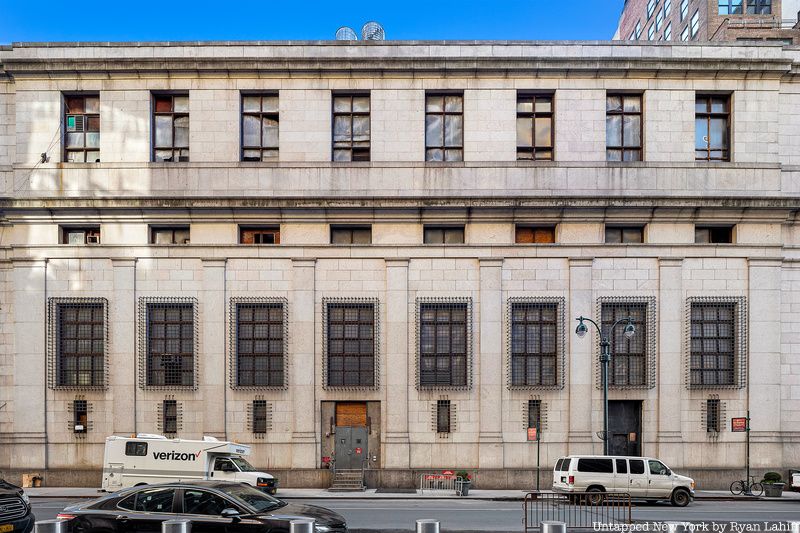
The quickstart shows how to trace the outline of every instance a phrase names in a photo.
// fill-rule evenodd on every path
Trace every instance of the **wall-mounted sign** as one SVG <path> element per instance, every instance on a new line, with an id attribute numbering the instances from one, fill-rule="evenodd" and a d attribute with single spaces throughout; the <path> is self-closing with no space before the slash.
<path id="1" fill-rule="evenodd" d="M 537 441 L 539 438 L 538 428 L 534 427 L 532 427 L 527 429 L 527 440 L 530 441 Z"/>
<path id="2" fill-rule="evenodd" d="M 747 419 L 748 418 L 744 417 L 731 418 L 731 432 L 747 432 Z"/>

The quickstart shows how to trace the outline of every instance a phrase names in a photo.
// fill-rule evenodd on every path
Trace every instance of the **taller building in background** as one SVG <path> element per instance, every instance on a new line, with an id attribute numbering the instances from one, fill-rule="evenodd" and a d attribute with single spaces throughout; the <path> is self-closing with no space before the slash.
<path id="1" fill-rule="evenodd" d="M 774 41 L 790 44 L 800 44 L 800 0 L 626 0 L 614 40 L 685 41 Z"/>

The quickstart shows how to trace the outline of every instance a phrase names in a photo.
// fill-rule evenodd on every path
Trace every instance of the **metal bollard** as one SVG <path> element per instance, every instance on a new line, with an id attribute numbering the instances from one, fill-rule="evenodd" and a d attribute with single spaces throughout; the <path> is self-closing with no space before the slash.
<path id="1" fill-rule="evenodd" d="M 290 521 L 290 533 L 314 533 L 315 527 L 315 521 L 312 519 L 299 519 Z"/>
<path id="2" fill-rule="evenodd" d="M 163 521 L 161 529 L 162 533 L 191 533 L 192 527 L 192 522 L 187 519 L 174 519 Z"/>
<path id="3" fill-rule="evenodd" d="M 68 529 L 68 521 L 60 519 L 54 519 L 50 520 L 35 521 L 34 533 L 67 533 Z"/>
<path id="4" fill-rule="evenodd" d="M 416 533 L 440 533 L 440 524 L 438 520 L 430 519 L 420 519 L 416 521 Z"/>
<path id="5" fill-rule="evenodd" d="M 540 521 L 540 533 L 566 533 L 566 523 L 558 521 Z"/>

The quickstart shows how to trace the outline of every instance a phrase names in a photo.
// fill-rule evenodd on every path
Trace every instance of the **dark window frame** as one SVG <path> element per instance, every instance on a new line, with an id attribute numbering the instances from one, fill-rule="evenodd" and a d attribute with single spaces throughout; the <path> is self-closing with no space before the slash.
<path id="1" fill-rule="evenodd" d="M 190 114 L 189 101 L 190 95 L 188 91 L 183 92 L 151 92 L 151 144 L 152 148 L 151 153 L 151 161 L 161 163 L 190 162 Z M 161 146 L 157 145 L 157 117 L 170 117 L 170 124 L 172 141 L 170 145 L 165 145 Z M 186 146 L 177 146 L 175 140 L 176 136 L 176 119 L 187 118 L 187 135 Z M 187 98 L 187 111 L 175 111 L 175 98 Z M 157 106 L 158 100 L 170 98 L 170 111 L 158 111 Z M 159 151 L 171 151 L 172 155 L 168 158 L 163 158 L 159 159 L 157 155 Z M 186 155 L 181 154 L 185 149 Z"/>
<path id="2" fill-rule="evenodd" d="M 695 100 L 695 161 L 723 162 L 731 162 L 732 148 L 731 144 L 732 136 L 731 126 L 732 104 L 732 95 L 728 94 L 697 94 Z M 725 135 L 723 140 L 725 148 L 713 149 L 711 137 L 711 125 L 713 119 L 725 119 Z M 699 148 L 697 145 L 697 123 L 701 120 L 705 120 L 706 133 L 708 132 L 705 143 L 705 148 Z M 713 111 L 713 101 L 718 99 L 724 99 L 725 107 L 725 112 Z M 697 107 L 701 100 L 705 106 L 705 111 L 699 111 Z M 723 154 L 719 157 L 713 157 L 711 152 L 720 152 Z M 705 156 L 700 156 L 700 152 L 705 152 Z"/>
<path id="3" fill-rule="evenodd" d="M 604 229 L 604 244 L 645 244 L 645 226 L 636 226 L 630 225 L 626 226 L 620 225 L 606 225 Z M 634 230 L 638 231 L 640 235 L 640 240 L 632 241 L 626 241 L 625 232 L 633 232 Z M 619 241 L 609 240 L 609 236 L 610 232 L 614 234 L 619 233 Z"/>
<path id="4" fill-rule="evenodd" d="M 772 0 L 746 0 L 746 11 L 748 15 L 772 15 L 772 7 L 773 5 Z"/>
<path id="5" fill-rule="evenodd" d="M 369 92 L 333 92 L 331 100 L 331 161 L 336 162 L 367 162 L 371 160 L 371 96 Z M 366 117 L 368 126 L 367 141 L 355 141 L 355 131 L 353 125 L 357 117 Z M 336 126 L 337 118 L 346 118 L 349 117 L 350 133 L 348 140 L 336 140 Z M 368 111 L 355 111 L 353 101 L 357 98 L 361 99 L 366 98 L 368 103 Z M 349 99 L 349 111 L 336 111 L 336 99 Z M 336 152 L 349 153 L 349 158 L 337 159 Z M 357 143 L 366 143 L 366 146 L 360 145 L 356 147 Z"/>
<path id="6" fill-rule="evenodd" d="M 740 15 L 744 14 L 744 10 L 745 0 L 718 0 L 718 15 Z M 738 11 L 736 10 L 738 7 Z"/>
<path id="7" fill-rule="evenodd" d="M 171 399 L 166 399 L 162 401 L 162 423 L 163 433 L 169 435 L 173 435 L 178 433 L 178 404 L 177 400 Z"/>
<path id="8" fill-rule="evenodd" d="M 103 388 L 106 382 L 106 311 L 104 303 L 95 301 L 81 302 L 55 302 L 55 361 L 56 365 L 55 386 L 59 388 Z M 91 315 L 88 320 L 81 318 L 81 311 L 88 311 Z M 92 346 L 89 351 L 79 351 L 81 346 L 87 343 Z M 65 332 L 74 331 L 74 333 L 65 337 Z M 69 348 L 74 341 L 75 349 Z M 88 338 L 80 332 L 89 333 Z M 69 312 L 72 316 L 64 316 Z"/>
<path id="9" fill-rule="evenodd" d="M 695 244 L 733 244 L 734 226 L 697 225 L 695 227 Z M 707 233 L 707 239 L 703 240 L 701 236 L 703 232 Z"/>
<path id="10" fill-rule="evenodd" d="M 527 406 L 527 429 L 534 428 L 537 430 L 537 438 L 539 437 L 538 433 L 540 433 L 542 428 L 542 418 L 543 404 L 540 399 L 529 399 Z"/>
<path id="11" fill-rule="evenodd" d="M 239 244 L 252 245 L 276 245 L 280 244 L 280 225 L 265 225 L 263 226 L 239 226 Z M 248 232 L 253 234 L 253 242 L 247 242 L 245 236 Z M 263 242 L 270 240 L 269 235 L 273 242 Z"/>
<path id="12" fill-rule="evenodd" d="M 556 243 L 556 233 L 557 227 L 554 225 L 540 225 L 518 224 L 515 227 L 515 244 L 552 244 Z M 521 239 L 521 234 L 526 231 L 530 231 L 532 239 L 530 241 Z M 541 239 L 540 236 L 547 236 Z"/>
<path id="13" fill-rule="evenodd" d="M 280 128 L 279 96 L 277 92 L 251 93 L 242 92 L 240 96 L 240 161 L 245 162 L 270 162 L 279 160 Z M 259 137 L 260 141 L 258 145 L 245 145 L 245 125 L 246 117 L 257 118 L 259 123 Z M 274 146 L 267 144 L 264 138 L 264 119 L 276 122 L 277 136 L 277 141 Z M 245 98 L 259 98 L 259 111 L 245 110 Z M 273 98 L 277 100 L 276 110 L 265 110 L 265 98 Z M 245 153 L 258 151 L 260 155 L 256 158 Z"/>
<path id="14" fill-rule="evenodd" d="M 721 400 L 718 398 L 710 398 L 706 400 L 706 417 L 705 424 L 707 433 L 720 433 L 723 426 L 721 418 L 722 413 L 721 404 Z"/>
<path id="15" fill-rule="evenodd" d="M 330 242 L 333 245 L 348 246 L 366 246 L 372 244 L 372 224 L 330 224 Z M 354 242 L 356 239 L 356 232 L 363 232 L 368 230 L 369 234 L 369 242 L 360 243 Z M 349 233 L 349 242 L 334 242 L 334 234 L 338 232 L 346 232 L 343 234 Z"/>
<path id="16" fill-rule="evenodd" d="M 125 444 L 125 455 L 127 456 L 142 457 L 147 456 L 148 448 L 148 443 L 144 441 L 127 441 Z"/>
<path id="17" fill-rule="evenodd" d="M 233 303 L 235 333 L 234 352 L 236 364 L 235 382 L 237 387 L 258 388 L 283 388 L 286 384 L 286 318 L 284 302 L 274 301 L 241 301 Z M 262 346 L 264 350 L 257 350 L 257 346 Z"/>
<path id="18" fill-rule="evenodd" d="M 649 356 L 648 349 L 650 332 L 648 332 L 650 307 L 647 302 L 635 301 L 603 301 L 600 306 L 601 322 L 601 329 L 605 334 L 610 336 L 612 358 L 609 366 L 608 377 L 609 386 L 622 388 L 631 387 L 646 387 L 649 383 Z M 629 339 L 624 336 L 624 326 L 618 326 L 611 336 L 609 331 L 615 320 L 631 316 L 636 330 L 634 336 Z"/>
<path id="19" fill-rule="evenodd" d="M 618 93 L 608 92 L 606 96 L 606 161 L 619 163 L 640 162 L 644 160 L 644 93 Z M 625 119 L 630 117 L 637 117 L 639 122 L 638 135 L 639 145 L 626 145 L 625 139 L 626 135 Z M 620 144 L 609 144 L 609 134 L 612 117 L 619 117 L 620 128 L 619 132 Z M 638 110 L 625 110 L 626 100 L 635 98 L 639 99 Z M 610 100 L 620 98 L 620 106 L 616 108 L 611 108 Z M 610 157 L 612 153 L 619 154 L 619 159 L 614 159 Z M 637 158 L 625 158 L 631 153 Z"/>
<path id="20" fill-rule="evenodd" d="M 88 226 L 60 226 L 61 240 L 60 238 L 61 244 L 75 246 L 80 244 L 87 245 L 97 245 L 101 244 L 101 227 L 98 225 L 92 225 Z M 83 243 L 69 243 L 69 235 L 74 233 L 83 233 Z M 93 238 L 96 242 L 91 242 Z"/>
<path id="21" fill-rule="evenodd" d="M 426 92 L 425 97 L 425 162 L 464 162 L 464 92 Z M 461 116 L 460 137 L 460 144 L 447 145 L 447 117 L 452 117 L 455 116 Z M 435 144 L 429 139 L 428 132 L 429 117 L 437 117 L 441 117 L 441 144 Z M 447 111 L 447 98 L 457 97 L 460 101 L 459 110 L 455 111 Z M 428 111 L 429 99 L 442 98 L 441 111 Z M 441 159 L 432 158 L 431 154 L 435 151 L 440 151 L 442 156 Z M 459 156 L 452 159 L 448 157 L 448 152 Z"/>
<path id="22" fill-rule="evenodd" d="M 739 339 L 737 324 L 739 310 L 736 301 L 717 301 L 689 302 L 689 380 L 691 387 L 729 387 L 737 385 L 737 354 Z M 715 317 L 706 316 L 705 310 L 714 310 Z M 730 334 L 724 333 L 727 328 Z M 724 348 L 729 344 L 729 349 Z"/>
<path id="23" fill-rule="evenodd" d="M 149 225 L 150 241 L 150 245 L 186 245 L 190 244 L 191 234 L 191 225 L 171 225 L 167 226 L 159 225 Z M 160 232 L 171 232 L 171 243 L 156 243 L 156 234 Z M 180 243 L 176 243 L 176 231 L 186 231 L 190 237 L 186 242 Z"/>
<path id="24" fill-rule="evenodd" d="M 252 401 L 252 433 L 257 434 L 266 434 L 268 430 L 268 404 L 266 400 L 262 399 L 256 399 Z"/>
<path id="25" fill-rule="evenodd" d="M 465 244 L 466 232 L 466 225 L 437 225 L 439 224 L 429 225 L 423 225 L 423 244 L 434 245 L 460 245 Z M 447 238 L 448 234 L 458 233 L 459 231 L 461 235 L 461 242 L 447 242 Z M 429 237 L 434 233 L 434 232 L 442 231 L 442 242 L 431 241 Z"/>
<path id="26" fill-rule="evenodd" d="M 63 152 L 63 162 L 68 163 L 95 163 L 100 161 L 100 141 L 101 125 L 99 93 L 95 92 L 87 92 L 85 93 L 66 93 L 62 94 L 63 120 L 63 136 L 62 140 Z M 67 140 L 69 134 L 82 134 L 83 140 L 82 145 L 70 147 Z M 97 112 L 87 112 L 86 99 L 97 99 Z M 83 99 L 82 110 L 71 109 L 69 100 L 78 100 Z M 87 134 L 93 134 L 97 133 L 97 146 L 89 146 Z M 80 121 L 82 131 L 69 131 L 70 117 L 74 117 L 73 122 L 76 128 Z M 80 154 L 82 160 L 70 161 L 70 154 Z M 90 153 L 96 153 L 94 160 L 90 159 Z M 96 131 L 90 128 L 96 123 Z"/>
<path id="27" fill-rule="evenodd" d="M 325 326 L 326 330 L 324 351 L 325 363 L 325 388 L 348 388 L 371 389 L 376 387 L 378 383 L 377 371 L 378 367 L 378 319 L 377 315 L 378 303 L 374 301 L 348 301 L 326 300 L 323 304 L 325 308 Z"/>
<path id="28" fill-rule="evenodd" d="M 470 303 L 465 301 L 422 301 L 418 302 L 418 375 L 420 388 L 427 389 L 445 388 L 452 389 L 468 389 L 471 384 L 471 316 Z"/>
<path id="29" fill-rule="evenodd" d="M 436 404 L 436 432 L 439 434 L 448 434 L 452 432 L 452 414 L 451 410 L 452 406 L 451 401 L 447 399 L 439 399 Z"/>
<path id="30" fill-rule="evenodd" d="M 89 425 L 88 416 L 89 408 L 88 401 L 84 399 L 75 399 L 72 406 L 73 414 L 73 432 L 77 434 L 83 434 L 88 433 L 88 423 Z M 82 430 L 77 428 L 82 425 Z"/>
<path id="31" fill-rule="evenodd" d="M 510 315 L 511 387 L 541 387 L 551 388 L 559 386 L 559 332 L 560 322 L 558 302 L 511 302 Z M 545 350 L 544 346 L 547 330 L 551 331 L 552 350 Z M 523 350 L 518 349 L 520 331 Z M 534 351 L 530 350 L 532 343 L 537 345 Z"/>
<path id="32" fill-rule="evenodd" d="M 517 161 L 554 161 L 555 149 L 555 93 L 541 93 L 517 92 Z M 549 146 L 537 146 L 536 123 L 539 118 L 549 120 L 550 129 Z M 531 146 L 520 145 L 520 119 L 531 120 L 531 136 L 532 142 Z M 549 102 L 549 111 L 537 111 L 537 105 L 540 100 L 543 104 Z M 520 105 L 531 103 L 531 111 L 520 111 Z M 542 157 L 537 157 L 541 153 Z"/>
<path id="33" fill-rule="evenodd" d="M 150 301 L 145 303 L 146 309 L 145 340 L 145 383 L 147 387 L 170 388 L 194 388 L 196 379 L 196 365 L 197 361 L 196 344 L 196 325 L 195 306 L 194 302 L 156 302 Z M 176 342 L 180 345 L 177 351 L 168 349 L 168 345 Z M 179 316 L 173 315 L 176 310 Z M 162 343 L 164 348 L 158 349 Z"/>

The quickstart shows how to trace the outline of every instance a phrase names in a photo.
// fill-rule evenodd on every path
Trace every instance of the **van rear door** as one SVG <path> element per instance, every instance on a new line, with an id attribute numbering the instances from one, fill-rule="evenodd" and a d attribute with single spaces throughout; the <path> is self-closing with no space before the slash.
<path id="1" fill-rule="evenodd" d="M 560 458 L 555 465 L 553 473 L 553 488 L 559 490 L 566 490 L 568 487 L 568 483 L 569 467 L 571 460 L 570 458 Z"/>

